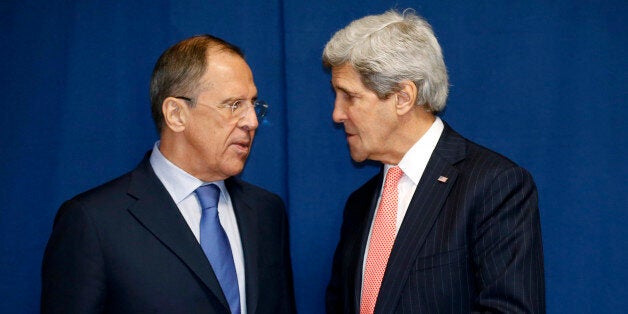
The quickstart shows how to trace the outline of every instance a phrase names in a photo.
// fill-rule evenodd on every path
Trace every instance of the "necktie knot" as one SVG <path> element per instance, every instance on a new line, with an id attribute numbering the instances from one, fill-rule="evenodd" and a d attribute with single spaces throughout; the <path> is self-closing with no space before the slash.
<path id="1" fill-rule="evenodd" d="M 220 191 L 219 187 L 214 184 L 205 185 L 201 186 L 195 190 L 195 192 L 199 200 L 202 209 L 204 210 L 217 207 L 218 201 L 219 201 Z"/>
<path id="2" fill-rule="evenodd" d="M 398 184 L 400 180 L 403 175 L 403 172 L 399 166 L 394 166 L 389 169 L 387 173 L 385 183 L 385 187 L 387 187 L 391 185 L 398 185 Z"/>

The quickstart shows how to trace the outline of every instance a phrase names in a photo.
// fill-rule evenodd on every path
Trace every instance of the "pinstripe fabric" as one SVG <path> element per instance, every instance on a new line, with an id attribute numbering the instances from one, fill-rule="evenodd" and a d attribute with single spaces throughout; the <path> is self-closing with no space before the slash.
<path id="1" fill-rule="evenodd" d="M 459 313 L 482 312 L 520 313 L 545 313 L 543 261 L 540 225 L 536 188 L 529 173 L 504 157 L 462 138 L 447 125 L 418 185 L 396 239 L 381 286 L 374 313 Z M 382 177 L 380 173 L 351 195 L 345 207 L 341 237 L 335 253 L 331 279 L 327 290 L 326 305 L 328 313 L 358 313 L 360 270 L 367 235 Z M 447 183 L 438 181 L 440 176 L 448 177 Z"/>

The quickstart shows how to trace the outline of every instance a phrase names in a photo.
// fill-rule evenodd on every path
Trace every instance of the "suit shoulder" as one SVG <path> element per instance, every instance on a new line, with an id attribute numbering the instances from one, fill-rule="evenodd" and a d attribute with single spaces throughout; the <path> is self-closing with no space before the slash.
<path id="1" fill-rule="evenodd" d="M 134 199 L 128 193 L 128 189 L 131 179 L 131 173 L 129 172 L 95 187 L 81 193 L 64 202 L 61 206 L 57 214 L 57 219 L 63 215 L 71 215 L 76 214 L 78 210 L 89 216 L 98 216 L 107 213 L 118 212 L 122 209 L 126 208 Z"/>
<path id="2" fill-rule="evenodd" d="M 467 140 L 467 156 L 466 160 L 468 163 L 492 172 L 493 171 L 501 172 L 508 169 L 517 168 L 522 168 L 516 163 L 507 157 L 486 147 L 469 140 Z"/>
<path id="3" fill-rule="evenodd" d="M 111 180 L 94 187 L 75 196 L 71 199 L 83 202 L 90 202 L 99 200 L 104 199 L 108 199 L 115 198 L 118 194 L 126 195 L 131 179 L 131 172 L 129 172 Z"/>
<path id="4" fill-rule="evenodd" d="M 225 184 L 230 195 L 232 197 L 240 198 L 247 203 L 258 206 L 265 204 L 270 208 L 276 208 L 285 211 L 285 205 L 280 196 L 274 193 L 256 185 L 245 181 L 236 177 L 232 177 L 225 180 Z"/>
<path id="5" fill-rule="evenodd" d="M 478 182 L 482 182 L 498 184 L 501 178 L 516 178 L 522 182 L 527 182 L 534 185 L 534 180 L 531 174 L 525 169 L 507 157 L 490 149 L 469 140 L 465 139 L 467 146 L 467 150 L 466 157 L 460 162 L 453 166 L 460 171 L 461 178 L 466 178 L 469 184 L 478 184 Z"/>
<path id="6" fill-rule="evenodd" d="M 529 172 L 505 156 L 470 140 L 460 135 L 450 127 L 446 125 L 443 135 L 434 153 L 438 154 L 450 163 L 464 175 L 465 174 L 475 177 L 493 178 L 503 173 L 511 171 L 522 172 L 529 176 Z"/>
<path id="7" fill-rule="evenodd" d="M 254 184 L 248 182 L 236 177 L 233 177 L 226 180 L 226 184 L 228 188 L 237 189 L 248 194 L 258 195 L 262 196 L 279 198 L 278 195 L 261 187 Z"/>
<path id="8" fill-rule="evenodd" d="M 133 200 L 127 193 L 130 180 L 130 172 L 121 176 L 97 186 L 81 193 L 64 202 L 59 208 L 55 216 L 54 223 L 55 228 L 60 224 L 68 225 L 79 224 L 84 224 L 88 221 L 97 225 L 101 225 L 103 221 L 114 220 L 120 217 L 120 216 Z M 102 219 L 108 217 L 112 219 Z"/>
<path id="9" fill-rule="evenodd" d="M 484 146 L 469 140 L 467 140 L 469 149 L 468 151 L 471 158 L 481 158 L 493 160 L 496 164 L 500 165 L 509 166 L 517 166 L 516 163 L 511 160 L 507 157 L 499 153 Z"/>

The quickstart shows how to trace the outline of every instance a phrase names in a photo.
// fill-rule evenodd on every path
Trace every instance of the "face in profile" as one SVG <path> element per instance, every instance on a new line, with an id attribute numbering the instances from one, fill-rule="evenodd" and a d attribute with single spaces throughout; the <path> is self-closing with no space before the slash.
<path id="1" fill-rule="evenodd" d="M 378 97 L 376 93 L 370 90 L 362 83 L 359 73 L 349 64 L 332 67 L 332 78 L 331 83 L 336 95 L 332 117 L 334 122 L 343 124 L 352 159 L 357 162 L 361 162 L 367 159 L 381 161 L 387 154 L 391 140 L 390 135 L 396 126 L 396 117 L 393 102 L 394 96 L 383 100 Z"/>
<path id="2" fill-rule="evenodd" d="M 193 169 L 194 175 L 206 181 L 222 180 L 238 174 L 242 171 L 250 151 L 258 122 L 255 112 L 250 106 L 257 99 L 257 91 L 251 70 L 245 61 L 239 55 L 224 51 L 212 54 L 208 57 L 207 70 L 201 79 L 200 90 L 195 100 L 195 106 L 189 108 L 189 113 L 183 135 L 186 143 L 185 148 L 189 166 Z M 234 112 L 231 106 L 235 104 L 239 107 Z"/>

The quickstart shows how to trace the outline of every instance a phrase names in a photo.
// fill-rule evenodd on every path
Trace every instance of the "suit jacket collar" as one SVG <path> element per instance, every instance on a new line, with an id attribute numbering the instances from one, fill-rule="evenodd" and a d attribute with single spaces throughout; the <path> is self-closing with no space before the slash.
<path id="1" fill-rule="evenodd" d="M 131 214 L 150 232 L 186 265 L 224 306 L 228 309 L 228 304 L 217 279 L 200 245 L 181 214 L 178 208 L 161 182 L 157 177 L 152 169 L 149 160 L 149 152 L 136 169 L 132 171 L 128 194 L 137 200 L 128 209 Z M 239 226 L 241 231 L 245 226 Z M 237 208 L 234 203 L 234 209 Z"/>
<path id="2" fill-rule="evenodd" d="M 445 123 L 445 127 L 437 145 L 418 184 L 396 238 L 381 285 L 375 312 L 383 313 L 392 312 L 399 299 L 401 291 L 409 274 L 413 263 L 424 244 L 425 240 L 458 176 L 458 170 L 453 166 L 466 157 L 466 140 Z M 368 219 L 364 225 L 360 258 L 358 259 L 356 281 L 356 312 L 359 312 L 359 298 L 361 291 L 361 278 L 364 253 L 371 222 L 374 214 L 378 192 L 381 187 L 383 168 L 376 177 L 378 183 L 372 192 L 373 198 L 371 202 Z M 446 182 L 438 181 L 441 176 L 447 178 Z"/>
<path id="3" fill-rule="evenodd" d="M 454 130 L 445 122 L 443 121 L 444 125 L 444 129 L 440 139 L 435 149 L 434 153 L 448 162 L 452 165 L 454 165 L 466 158 L 467 152 L 467 140 Z"/>

